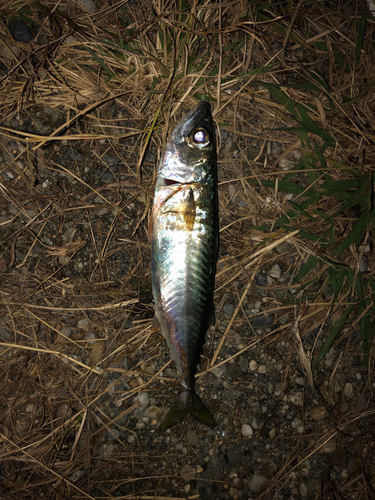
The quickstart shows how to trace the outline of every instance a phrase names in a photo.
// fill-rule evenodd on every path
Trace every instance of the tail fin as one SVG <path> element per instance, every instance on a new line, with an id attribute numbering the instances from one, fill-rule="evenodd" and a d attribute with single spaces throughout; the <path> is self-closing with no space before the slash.
<path id="1" fill-rule="evenodd" d="M 200 398 L 194 390 L 185 389 L 180 395 L 171 408 L 157 429 L 162 430 L 166 430 L 182 420 L 188 413 L 204 424 L 211 427 L 215 426 L 216 424 L 214 419 L 205 406 Z"/>

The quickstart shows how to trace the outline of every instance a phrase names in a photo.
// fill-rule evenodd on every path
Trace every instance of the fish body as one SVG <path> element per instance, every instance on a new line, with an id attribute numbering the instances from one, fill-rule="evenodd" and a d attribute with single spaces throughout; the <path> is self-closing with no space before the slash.
<path id="1" fill-rule="evenodd" d="M 153 292 L 155 303 L 155 317 L 166 340 L 185 389 L 160 425 L 160 429 L 169 428 L 189 413 L 209 426 L 215 425 L 214 420 L 194 390 L 196 372 L 208 327 L 214 323 L 213 294 L 218 245 L 217 165 L 216 160 L 215 132 L 209 104 L 202 101 L 178 123 L 171 135 L 159 166 L 149 230 L 152 251 L 151 270 Z"/>

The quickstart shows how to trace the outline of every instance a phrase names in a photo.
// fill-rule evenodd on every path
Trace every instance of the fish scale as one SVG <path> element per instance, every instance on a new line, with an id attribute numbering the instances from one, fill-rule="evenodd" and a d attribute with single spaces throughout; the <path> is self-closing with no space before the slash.
<path id="1" fill-rule="evenodd" d="M 209 104 L 201 102 L 182 119 L 171 134 L 159 166 L 149 230 L 152 254 L 151 270 L 156 319 L 168 345 L 185 389 L 160 425 L 161 430 L 170 427 L 189 414 L 208 425 L 215 425 L 214 420 L 194 390 L 197 367 L 209 324 L 214 322 L 213 303 L 214 278 L 216 268 L 218 241 L 217 179 L 216 164 L 215 134 Z"/>

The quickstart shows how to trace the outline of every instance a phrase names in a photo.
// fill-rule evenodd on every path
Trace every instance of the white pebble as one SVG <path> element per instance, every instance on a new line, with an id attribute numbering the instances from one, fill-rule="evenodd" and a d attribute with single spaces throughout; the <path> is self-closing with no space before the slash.
<path id="1" fill-rule="evenodd" d="M 147 407 L 149 403 L 149 396 L 147 392 L 140 392 L 137 396 L 136 398 L 140 405 L 143 409 L 147 408 Z"/>
<path id="2" fill-rule="evenodd" d="M 258 369 L 258 373 L 261 374 L 265 374 L 267 371 L 267 366 L 265 365 L 259 365 Z"/>
<path id="3" fill-rule="evenodd" d="M 271 278 L 276 278 L 276 279 L 280 278 L 281 274 L 281 269 L 279 265 L 277 264 L 275 264 L 268 272 L 268 276 L 273 277 Z"/>
<path id="4" fill-rule="evenodd" d="M 358 372 L 356 375 L 356 378 L 359 382 L 362 378 L 362 377 L 361 373 Z"/>
<path id="5" fill-rule="evenodd" d="M 303 482 L 300 486 L 300 494 L 302 497 L 306 497 L 308 493 L 308 489 L 306 485 Z"/>
<path id="6" fill-rule="evenodd" d="M 362 245 L 358 247 L 358 249 L 360 252 L 369 253 L 370 251 L 370 245 Z"/>
<path id="7" fill-rule="evenodd" d="M 251 426 L 247 424 L 243 424 L 242 427 L 242 434 L 244 437 L 248 437 L 253 435 L 253 430 Z"/>
<path id="8" fill-rule="evenodd" d="M 344 387 L 344 395 L 346 399 L 351 399 L 354 395 L 354 389 L 352 384 L 350 383 L 346 383 Z"/>
<path id="9" fill-rule="evenodd" d="M 251 360 L 249 364 L 249 370 L 252 371 L 256 371 L 258 365 L 256 360 Z"/>
<path id="10" fill-rule="evenodd" d="M 280 160 L 279 164 L 280 168 L 283 168 L 284 170 L 288 170 L 294 167 L 295 163 L 291 161 L 284 158 Z"/>

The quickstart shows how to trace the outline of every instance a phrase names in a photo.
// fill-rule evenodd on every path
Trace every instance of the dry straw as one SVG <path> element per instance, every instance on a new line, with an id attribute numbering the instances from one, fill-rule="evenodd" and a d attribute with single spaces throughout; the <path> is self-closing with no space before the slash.
<path id="1" fill-rule="evenodd" d="M 371 343 L 374 317 L 373 244 L 374 91 L 373 19 L 367 18 L 360 2 L 333 11 L 323 3 L 208 2 L 96 2 L 2 2 L 0 29 L 1 70 L 0 85 L 0 149 L 0 308 L 1 424 L 0 463 L 7 498 L 37 498 L 41 493 L 52 498 L 112 498 L 120 485 L 123 499 L 202 498 L 197 494 L 176 496 L 168 478 L 156 470 L 140 445 L 138 456 L 114 435 L 121 452 L 112 457 L 101 445 L 102 437 L 116 429 L 135 435 L 122 419 L 138 409 L 132 398 L 141 390 L 157 395 L 169 380 L 162 372 L 170 362 L 167 355 L 155 374 L 146 361 L 162 358 L 164 350 L 160 337 L 149 330 L 153 309 L 150 288 L 150 248 L 145 231 L 157 164 L 169 131 L 178 119 L 200 99 L 210 99 L 218 127 L 219 187 L 221 242 L 215 296 L 217 318 L 228 296 L 238 296 L 238 304 L 223 333 L 210 333 L 216 342 L 206 369 L 197 375 L 201 382 L 209 372 L 248 351 L 261 342 L 266 346 L 294 335 L 297 353 L 313 388 L 319 349 L 307 342 L 312 330 L 329 338 L 322 349 L 339 346 L 341 359 L 364 351 L 349 335 L 361 333 L 370 382 L 374 364 Z M 269 269 L 277 262 L 290 277 L 285 286 L 268 281 L 269 313 L 289 319 L 262 338 L 243 338 L 236 354 L 220 360 L 228 336 L 251 329 L 256 316 L 245 311 L 242 304 L 257 286 L 255 278 L 262 269 Z M 321 434 L 319 441 L 301 453 L 305 436 L 296 436 L 293 470 L 285 464 L 260 498 L 274 498 L 278 489 L 292 480 L 292 472 L 334 438 L 343 449 L 349 444 L 354 423 L 374 414 L 363 405 L 355 414 L 344 414 Z M 351 482 L 338 487 L 342 496 L 373 494 L 373 480 L 368 475 L 374 459 L 368 451 L 369 470 L 364 462 Z M 31 42 L 16 41 L 10 33 L 10 21 L 25 21 L 31 28 Z M 106 398 L 115 398 L 120 411 L 116 418 L 105 410 Z M 319 498 L 330 498 L 332 485 L 324 478 Z M 371 401 L 371 383 L 367 384 L 361 399 Z M 70 161 L 65 163 L 61 151 L 70 146 Z"/>

